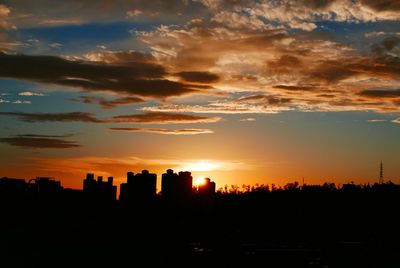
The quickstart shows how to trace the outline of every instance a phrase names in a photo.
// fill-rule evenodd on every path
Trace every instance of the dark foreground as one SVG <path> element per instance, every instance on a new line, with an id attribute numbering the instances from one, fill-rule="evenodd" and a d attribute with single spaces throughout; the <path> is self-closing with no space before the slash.
<path id="1" fill-rule="evenodd" d="M 177 206 L 167 205 L 160 200 L 145 204 L 98 203 L 85 200 L 58 198 L 32 198 L 24 200 L 1 200 L 0 243 L 0 267 L 188 267 L 378 267 L 400 267 L 400 249 L 399 190 L 389 189 L 342 191 L 282 191 L 263 193 L 231 194 L 218 194 L 211 200 L 205 202 L 194 199 L 189 203 Z"/>

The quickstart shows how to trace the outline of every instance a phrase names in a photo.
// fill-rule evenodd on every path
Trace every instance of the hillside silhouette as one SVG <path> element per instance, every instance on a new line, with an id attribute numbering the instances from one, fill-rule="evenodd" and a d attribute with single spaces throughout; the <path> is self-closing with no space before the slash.
<path id="1" fill-rule="evenodd" d="M 296 182 L 280 187 L 273 185 L 263 185 L 223 186 L 217 190 L 216 184 L 209 178 L 202 184 L 194 187 L 191 172 L 185 171 L 177 173 L 169 169 L 161 177 L 161 193 L 156 193 L 157 175 L 146 170 L 136 174 L 128 171 L 126 182 L 121 184 L 119 197 L 112 177 L 105 178 L 89 173 L 83 181 L 81 190 L 64 188 L 59 181 L 49 178 L 37 178 L 29 180 L 10 178 L 0 178 L 0 267 L 228 267 L 400 267 L 399 246 L 400 236 L 398 211 L 400 202 L 400 186 L 390 182 L 368 185 L 345 184 L 340 186 L 330 183 L 319 185 L 301 185 Z"/>

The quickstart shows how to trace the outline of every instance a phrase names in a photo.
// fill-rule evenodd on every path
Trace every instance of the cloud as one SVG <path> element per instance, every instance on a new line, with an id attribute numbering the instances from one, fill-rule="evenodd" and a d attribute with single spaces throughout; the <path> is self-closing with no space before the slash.
<path id="1" fill-rule="evenodd" d="M 151 1 L 145 0 L 122 0 L 117 3 L 112 0 L 108 0 L 90 1 L 82 3 L 78 1 L 74 1 L 67 5 L 54 5 L 54 2 L 50 0 L 43 0 L 39 2 L 21 1 L 14 1 L 9 5 L 12 5 L 13 15 L 11 18 L 20 28 L 29 27 L 33 25 L 39 25 L 49 27 L 68 25 L 72 25 L 103 22 L 101 23 L 108 23 L 117 21 L 127 17 L 127 13 L 132 15 L 136 14 L 140 11 L 149 16 L 154 13 L 158 12 L 158 17 L 163 20 L 170 19 L 176 20 L 180 19 L 177 13 L 187 11 L 191 13 L 197 12 L 189 10 L 189 1 L 175 0 L 155 0 Z M 42 12 L 45 8 L 46 12 Z"/>
<path id="2" fill-rule="evenodd" d="M 84 20 L 77 18 L 68 18 L 64 19 L 46 19 L 39 21 L 40 22 L 38 24 L 42 25 L 51 26 L 55 26 L 72 25 L 76 25 L 83 24 L 84 22 Z"/>
<path id="3" fill-rule="evenodd" d="M 379 12 L 384 11 L 400 11 L 400 2 L 395 0 L 361 0 L 361 3 L 371 8 L 375 11 Z"/>
<path id="4" fill-rule="evenodd" d="M 46 95 L 42 93 L 27 91 L 22 92 L 18 93 L 19 96 L 46 96 Z"/>
<path id="5" fill-rule="evenodd" d="M 278 106 L 285 105 L 291 102 L 291 98 L 284 98 L 276 96 L 270 95 L 253 95 L 251 96 L 247 96 L 241 97 L 235 100 L 234 102 L 241 103 L 247 103 L 252 104 L 256 103 L 256 104 Z"/>
<path id="6" fill-rule="evenodd" d="M 4 27 L 4 28 L 8 26 L 7 20 L 6 20 L 8 16 L 11 12 L 10 8 L 2 4 L 0 4 L 0 27 Z"/>
<path id="7" fill-rule="evenodd" d="M 312 91 L 318 88 L 314 86 L 292 85 L 275 85 L 277 86 L 273 86 L 273 88 L 278 89 L 280 89 L 288 91 Z"/>
<path id="8" fill-rule="evenodd" d="M 138 9 L 132 9 L 134 10 L 130 10 L 126 12 L 127 17 L 135 17 L 140 15 L 143 14 L 143 11 L 142 11 Z"/>
<path id="9" fill-rule="evenodd" d="M 31 101 L 27 100 L 13 100 L 13 101 L 5 99 L 0 98 L 0 103 L 5 103 L 20 104 L 31 104 Z M 1 111 L 0 114 L 1 116 Z"/>
<path id="10" fill-rule="evenodd" d="M 364 90 L 359 93 L 359 95 L 366 97 L 373 98 L 400 98 L 400 89 L 367 89 L 369 90 Z"/>
<path id="11" fill-rule="evenodd" d="M 22 135 L 15 135 L 18 137 L 25 137 L 42 138 L 63 138 L 70 137 L 74 136 L 74 134 L 70 134 L 56 135 L 50 135 L 34 134 L 24 134 Z"/>
<path id="12" fill-rule="evenodd" d="M 0 138 L 0 142 L 15 146 L 27 148 L 58 148 L 56 149 L 69 148 L 80 147 L 81 145 L 76 142 L 72 141 L 68 141 L 63 139 L 55 138 L 53 137 L 59 137 L 61 136 L 38 135 L 27 134 L 29 135 L 19 135 L 11 137 L 5 138 Z"/>
<path id="13" fill-rule="evenodd" d="M 390 56 L 400 57 L 400 37 L 396 34 L 392 33 L 391 35 L 386 36 L 381 40 L 371 45 L 370 48 L 373 55 L 373 56 L 377 57 L 381 57 Z"/>
<path id="14" fill-rule="evenodd" d="M 243 31 L 236 32 L 222 26 L 207 28 L 201 20 L 193 24 L 182 27 L 161 26 L 150 32 L 139 32 L 137 36 L 151 48 L 153 57 L 178 74 L 187 70 L 200 70 L 213 73 L 219 76 L 218 84 L 213 85 L 215 93 L 246 95 L 241 99 L 223 99 L 200 105 L 180 104 L 146 107 L 142 110 L 151 111 L 210 113 L 276 113 L 289 110 L 312 111 L 349 111 L 362 110 L 386 112 L 399 110 L 399 107 L 388 101 L 379 102 L 360 98 L 358 92 L 366 89 L 391 87 L 400 81 L 399 57 L 395 56 L 397 43 L 387 41 L 378 45 L 392 49 L 378 55 L 372 52 L 360 56 L 351 46 L 336 42 L 324 33 L 289 33 L 281 29 L 266 30 L 262 33 Z M 246 99 L 249 92 L 260 96 Z M 315 4 L 319 8 L 326 8 Z"/>
<path id="15" fill-rule="evenodd" d="M 12 101 L 11 103 L 16 104 L 31 104 L 31 101 L 27 100 L 14 100 L 16 101 Z"/>
<path id="16" fill-rule="evenodd" d="M 0 116 L 13 116 L 22 121 L 31 123 L 36 122 L 74 122 L 97 123 L 121 123 L 132 124 L 130 123 L 139 124 L 179 124 L 202 123 L 212 123 L 220 121 L 221 117 L 209 117 L 193 115 L 159 112 L 149 112 L 142 114 L 120 115 L 110 118 L 102 119 L 96 118 L 93 113 L 81 112 L 59 113 L 34 113 L 12 112 L 0 112 Z"/>
<path id="17" fill-rule="evenodd" d="M 44 83 L 55 84 L 71 87 L 77 87 L 89 91 L 109 91 L 121 94 L 130 95 L 135 95 L 160 98 L 175 96 L 196 92 L 200 89 L 206 89 L 211 87 L 191 85 L 165 79 L 166 71 L 161 65 L 151 63 L 131 61 L 122 63 L 110 64 L 82 61 L 73 61 L 54 56 L 40 56 L 12 55 L 0 53 L 0 63 L 2 67 L 0 70 L 0 77 L 28 80 Z"/>
<path id="18" fill-rule="evenodd" d="M 208 129 L 173 129 L 147 128 L 109 128 L 110 130 L 117 131 L 131 132 L 152 133 L 170 135 L 188 135 L 207 134 L 214 133 L 212 130 Z"/>
<path id="19" fill-rule="evenodd" d="M 385 122 L 388 120 L 384 119 L 371 119 L 369 120 L 366 121 L 368 122 L 374 123 L 379 122 Z"/>
<path id="20" fill-rule="evenodd" d="M 208 72 L 191 72 L 185 71 L 187 72 L 180 72 L 175 74 L 183 80 L 189 82 L 208 83 L 216 82 L 219 80 L 219 76 L 215 74 Z"/>
<path id="21" fill-rule="evenodd" d="M 152 14 L 158 12 L 157 18 L 173 14 L 179 23 L 168 20 L 147 30 L 132 29 L 133 42 L 146 52 L 130 51 L 109 51 L 105 48 L 79 56 L 59 57 L 31 56 L 0 54 L 1 76 L 78 88 L 88 92 L 111 92 L 115 100 L 88 98 L 83 102 L 98 104 L 107 109 L 122 104 L 136 103 L 135 98 L 143 99 L 154 98 L 162 99 L 193 93 L 209 94 L 215 97 L 223 95 L 226 99 L 195 105 L 183 103 L 143 108 L 147 111 L 250 114 L 255 113 L 277 113 L 290 110 L 307 111 L 357 111 L 400 112 L 400 106 L 395 102 L 397 97 L 382 96 L 376 97 L 359 94 L 365 91 L 391 89 L 400 82 L 400 38 L 390 25 L 395 25 L 400 18 L 397 6 L 394 1 L 309 0 L 255 1 L 245 0 L 235 1 L 227 0 L 207 1 L 158 1 L 159 6 L 142 1 L 128 4 L 123 1 L 119 5 L 90 3 L 75 9 L 76 16 L 65 8 L 51 8 L 49 14 L 37 20 L 65 19 L 79 19 L 85 22 L 101 18 L 107 23 L 114 16 L 134 20 L 138 17 L 126 18 L 127 11 L 143 11 L 139 16 L 142 21 L 150 20 Z M 359 32 L 360 39 L 365 36 L 370 39 L 354 43 L 344 35 L 339 38 L 329 28 L 327 21 L 351 23 L 378 22 L 386 21 L 369 34 Z M 17 4 L 6 17 L 8 21 L 14 12 L 25 10 L 30 14 L 38 13 L 40 9 L 34 4 L 21 7 Z M 89 6 L 99 11 L 92 15 L 88 10 Z M 276 96 L 245 99 L 250 96 Z M 23 25 L 22 19 L 11 23 Z M 30 66 L 39 66 L 38 70 L 31 70 Z M 62 9 L 70 15 L 59 13 Z M 369 47 L 369 42 L 377 42 Z M 366 46 L 359 47 L 365 41 Z M 109 7 L 106 14 L 104 7 Z M 177 16 L 178 11 L 184 15 Z M 350 26 L 349 33 L 354 29 Z"/>
<path id="22" fill-rule="evenodd" d="M 0 116 L 15 116 L 20 120 L 26 122 L 83 122 L 100 123 L 105 121 L 96 118 L 93 114 L 89 113 L 82 112 L 60 113 L 34 113 L 12 112 L 0 112 Z"/>
<path id="23" fill-rule="evenodd" d="M 244 118 L 239 120 L 241 122 L 255 122 L 256 120 L 256 118 Z"/>
<path id="24" fill-rule="evenodd" d="M 252 104 L 239 104 L 235 102 L 216 102 L 211 104 L 205 105 L 187 105 L 183 104 L 173 105 L 155 106 L 151 106 L 140 108 L 144 111 L 159 112 L 181 112 L 204 113 L 227 114 L 275 114 L 284 111 L 288 111 L 293 109 L 293 108 L 285 106 L 280 107 L 276 106 L 271 106 Z"/>
<path id="25" fill-rule="evenodd" d="M 212 21 L 238 29 L 244 29 L 263 30 L 269 26 L 278 24 L 285 27 L 307 31 L 315 30 L 318 22 L 327 21 L 352 22 L 370 22 L 400 19 L 399 11 L 399 5 L 397 1 L 383 0 L 363 0 L 359 1 L 343 0 L 336 0 L 330 1 L 322 0 L 285 0 L 275 1 L 271 0 L 259 1 L 239 1 L 221 0 L 217 1 L 199 0 L 203 4 L 208 7 L 213 15 Z"/>
<path id="26" fill-rule="evenodd" d="M 53 43 L 49 44 L 49 47 L 56 49 L 58 49 L 64 46 L 63 45 L 63 44 L 55 42 L 56 43 Z"/>
<path id="27" fill-rule="evenodd" d="M 111 64 L 128 65 L 131 63 L 135 64 L 136 63 L 152 63 L 156 60 L 151 54 L 138 52 L 133 50 L 127 51 L 111 51 L 107 50 L 105 51 L 100 51 L 90 52 L 84 55 L 84 59 L 93 62 L 97 62 Z M 100 48 L 104 49 L 107 48 L 103 46 Z"/>
<path id="28" fill-rule="evenodd" d="M 137 97 L 130 97 L 118 98 L 113 100 L 109 100 L 101 97 L 85 96 L 79 96 L 78 98 L 74 99 L 71 100 L 76 101 L 80 101 L 87 104 L 98 104 L 104 109 L 111 109 L 115 108 L 120 105 L 135 104 L 143 103 L 146 101 L 142 99 Z"/>
<path id="29" fill-rule="evenodd" d="M 231 114 L 275 114 L 284 111 L 294 110 L 295 106 L 291 104 L 291 99 L 273 95 L 251 95 L 249 96 L 244 96 L 234 99 L 221 99 L 212 101 L 205 105 L 188 105 L 184 104 L 174 105 L 152 106 L 142 107 L 140 110 L 156 112 L 181 112 L 204 113 Z"/>
<path id="30" fill-rule="evenodd" d="M 171 113 L 157 112 L 149 112 L 144 114 L 122 115 L 113 117 L 112 121 L 116 123 L 129 123 L 152 124 L 177 124 L 198 123 L 212 123 L 220 121 L 222 119 L 219 117 L 207 117 L 192 115 Z"/>

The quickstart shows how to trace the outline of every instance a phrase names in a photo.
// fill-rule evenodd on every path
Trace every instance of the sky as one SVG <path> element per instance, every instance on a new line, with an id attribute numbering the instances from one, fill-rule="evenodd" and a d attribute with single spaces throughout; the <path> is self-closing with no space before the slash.
<path id="1" fill-rule="evenodd" d="M 0 1 L 0 176 L 31 178 L 38 176 L 54 177 L 66 187 L 81 188 L 86 173 L 114 177 L 115 184 L 125 182 L 127 171 L 139 172 L 145 168 L 158 175 L 158 182 L 167 168 L 192 171 L 195 180 L 209 176 L 217 185 L 270 184 L 282 185 L 295 181 L 316 184 L 325 182 L 344 183 L 373 183 L 378 181 L 380 161 L 384 161 L 384 178 L 400 184 L 400 2 L 395 0 L 169 0 L 29 1 Z"/>

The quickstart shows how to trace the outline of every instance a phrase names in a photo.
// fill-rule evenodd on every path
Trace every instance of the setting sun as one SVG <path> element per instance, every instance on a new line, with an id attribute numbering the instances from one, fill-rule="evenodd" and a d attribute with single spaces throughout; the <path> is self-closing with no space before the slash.
<path id="1" fill-rule="evenodd" d="M 194 180 L 194 185 L 197 187 L 200 185 L 204 184 L 206 181 L 204 177 L 199 177 Z"/>

